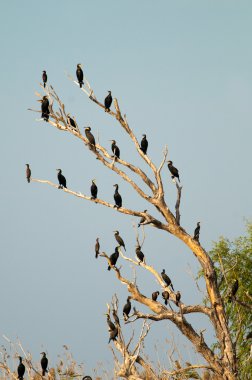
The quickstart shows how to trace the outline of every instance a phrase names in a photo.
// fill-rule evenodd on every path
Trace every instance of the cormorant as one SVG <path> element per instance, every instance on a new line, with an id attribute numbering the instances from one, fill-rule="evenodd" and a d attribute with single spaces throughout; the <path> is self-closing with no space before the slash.
<path id="1" fill-rule="evenodd" d="M 44 84 L 44 89 L 46 87 L 47 77 L 46 71 L 44 70 L 42 75 L 42 79 Z"/>
<path id="2" fill-rule="evenodd" d="M 48 360 L 46 356 L 46 353 L 44 352 L 40 353 L 43 355 L 41 360 L 42 376 L 45 376 L 45 373 L 48 372 L 47 369 L 48 364 Z"/>
<path id="3" fill-rule="evenodd" d="M 168 168 L 170 171 L 172 175 L 171 178 L 174 179 L 174 177 L 178 178 L 179 183 L 180 182 L 178 169 L 173 166 L 173 162 L 172 161 L 168 161 Z"/>
<path id="4" fill-rule="evenodd" d="M 83 77 L 83 72 L 81 66 L 82 66 L 81 64 L 77 64 L 77 68 L 76 73 L 77 79 L 79 83 L 80 88 L 82 88 L 82 84 L 84 84 L 83 79 L 84 75 Z"/>
<path id="5" fill-rule="evenodd" d="M 143 252 L 141 251 L 141 247 L 138 245 L 137 244 L 135 251 L 136 255 L 140 262 L 146 263 L 145 262 L 145 260 Z"/>
<path id="6" fill-rule="evenodd" d="M 26 163 L 26 168 L 27 166 L 26 170 L 26 174 L 27 182 L 30 183 L 31 174 L 31 170 L 28 163 L 27 165 Z"/>
<path id="7" fill-rule="evenodd" d="M 157 301 L 157 299 L 160 293 L 159 291 L 155 291 L 157 292 L 153 292 L 152 295 L 152 299 L 153 301 Z"/>
<path id="8" fill-rule="evenodd" d="M 112 103 L 112 98 L 113 100 L 111 93 L 111 91 L 108 91 L 108 95 L 106 97 L 104 101 L 105 111 L 106 112 L 110 111 L 110 107 Z"/>
<path id="9" fill-rule="evenodd" d="M 162 291 L 162 297 L 164 300 L 165 305 L 167 305 L 169 298 L 169 292 L 168 291 L 164 291 L 163 293 Z"/>
<path id="10" fill-rule="evenodd" d="M 58 178 L 59 184 L 58 189 L 62 189 L 64 188 L 62 187 L 67 188 L 66 183 L 66 178 L 62 175 L 62 171 L 61 169 L 57 169 L 58 173 Z"/>
<path id="11" fill-rule="evenodd" d="M 181 298 L 181 294 L 178 290 L 176 293 L 176 305 L 179 306 L 179 303 Z"/>
<path id="12" fill-rule="evenodd" d="M 95 251 L 95 257 L 98 258 L 98 256 L 100 252 L 99 253 L 100 247 L 99 238 L 96 238 Z"/>
<path id="13" fill-rule="evenodd" d="M 172 290 L 174 291 L 174 290 L 171 280 L 165 272 L 165 269 L 163 269 L 163 271 L 161 273 L 162 279 L 163 279 L 167 286 L 171 286 Z"/>
<path id="14" fill-rule="evenodd" d="M 194 235 L 194 239 L 198 241 L 199 241 L 200 229 L 200 222 L 197 222 L 197 227 L 195 228 Z"/>
<path id="15" fill-rule="evenodd" d="M 77 128 L 77 127 L 76 123 L 74 119 L 70 117 L 70 115 L 68 112 L 67 117 L 67 123 L 72 127 L 75 129 Z"/>
<path id="16" fill-rule="evenodd" d="M 236 294 L 238 290 L 239 286 L 239 284 L 238 279 L 236 279 L 233 284 L 229 295 L 228 301 L 231 302 L 233 298 Z"/>
<path id="17" fill-rule="evenodd" d="M 108 341 L 109 344 L 112 339 L 113 341 L 116 340 L 116 339 L 118 335 L 118 329 L 116 326 L 115 329 L 110 331 L 109 343 Z"/>
<path id="18" fill-rule="evenodd" d="M 122 246 L 126 252 L 126 249 L 125 244 L 123 240 L 119 234 L 119 231 L 114 231 L 114 236 L 120 247 Z"/>
<path id="19" fill-rule="evenodd" d="M 114 155 L 116 157 L 120 159 L 120 150 L 118 146 L 117 147 L 116 142 L 115 140 L 111 140 L 112 142 L 111 148 Z"/>
<path id="20" fill-rule="evenodd" d="M 122 207 L 122 198 L 118 191 L 119 186 L 117 185 L 119 184 L 114 184 L 116 185 L 112 185 L 115 187 L 115 192 L 114 194 L 115 206 L 113 206 L 119 208 Z"/>
<path id="21" fill-rule="evenodd" d="M 120 321 L 118 316 L 115 310 L 113 309 L 112 313 L 116 324 L 120 326 Z"/>
<path id="22" fill-rule="evenodd" d="M 110 261 L 108 266 L 108 270 L 111 270 L 111 267 L 116 265 L 116 263 L 119 257 L 119 252 L 118 250 L 119 246 L 117 247 L 115 247 L 115 252 L 110 255 Z"/>
<path id="23" fill-rule="evenodd" d="M 147 155 L 148 143 L 148 142 L 146 138 L 146 134 L 141 135 L 143 136 L 142 140 L 141 141 L 141 149 L 145 155 L 146 153 Z"/>
<path id="24" fill-rule="evenodd" d="M 95 179 L 93 179 L 92 182 L 92 184 L 90 188 L 91 193 L 92 197 L 90 198 L 95 199 L 97 198 L 98 188 L 95 182 Z"/>
<path id="25" fill-rule="evenodd" d="M 91 148 L 91 149 L 95 151 L 95 143 L 96 145 L 95 139 L 93 135 L 90 131 L 91 131 L 91 127 L 86 127 L 85 130 L 85 134 L 88 140 L 89 144 Z"/>
<path id="26" fill-rule="evenodd" d="M 107 314 L 107 323 L 109 327 L 110 332 L 111 331 L 115 329 L 116 328 L 113 322 L 111 321 L 110 316 L 111 315 Z"/>
<path id="27" fill-rule="evenodd" d="M 45 119 L 43 120 L 47 122 L 48 122 L 49 118 L 50 111 L 49 110 L 49 101 L 47 96 L 43 96 L 43 98 L 37 101 L 41 102 L 41 118 Z"/>
<path id="28" fill-rule="evenodd" d="M 140 227 L 140 225 L 144 224 L 144 223 L 146 219 L 144 215 L 143 218 L 142 216 L 139 222 L 138 227 Z M 142 211 L 145 213 L 148 211 L 146 210 Z"/>
<path id="29" fill-rule="evenodd" d="M 127 301 L 123 308 L 123 312 L 124 320 L 127 321 L 129 317 L 129 314 L 131 310 L 131 303 L 130 301 L 131 297 L 130 295 L 127 299 Z"/>
<path id="30" fill-rule="evenodd" d="M 22 358 L 23 357 L 19 356 L 19 360 L 20 362 L 17 369 L 18 377 L 18 379 L 23 380 L 24 372 L 25 374 L 25 367 L 23 363 L 22 362 Z"/>

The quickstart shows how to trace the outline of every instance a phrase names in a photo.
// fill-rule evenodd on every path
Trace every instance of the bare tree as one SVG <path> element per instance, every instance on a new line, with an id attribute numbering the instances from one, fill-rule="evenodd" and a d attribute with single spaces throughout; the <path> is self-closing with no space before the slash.
<path id="1" fill-rule="evenodd" d="M 168 151 L 166 146 L 163 153 L 163 158 L 158 168 L 153 162 L 148 155 L 142 151 L 138 140 L 128 123 L 126 115 L 122 115 L 117 99 L 113 98 L 115 111 L 106 108 L 96 97 L 88 81 L 84 77 L 84 84 L 81 90 L 99 107 L 103 109 L 113 118 L 117 120 L 118 124 L 125 132 L 135 147 L 136 151 L 149 167 L 153 176 L 153 180 L 139 167 L 130 162 L 112 155 L 99 143 L 93 145 L 81 131 L 76 122 L 74 126 L 69 123 L 69 114 L 66 113 L 65 106 L 52 86 L 41 87 L 50 101 L 49 109 L 51 114 L 47 123 L 63 132 L 67 132 L 82 140 L 85 146 L 96 159 L 130 185 L 136 193 L 159 212 L 160 220 L 147 211 L 135 210 L 123 207 L 117 207 L 106 200 L 89 196 L 68 188 L 63 188 L 64 192 L 84 200 L 97 203 L 113 209 L 117 212 L 141 218 L 141 226 L 149 225 L 153 228 L 157 228 L 175 236 L 185 244 L 196 257 L 203 271 L 210 306 L 198 305 L 186 305 L 176 298 L 176 294 L 167 284 L 158 272 L 151 266 L 142 261 L 140 265 L 152 274 L 163 289 L 169 293 L 169 304 L 173 303 L 178 306 L 178 310 L 164 305 L 147 297 L 141 293 L 136 283 L 122 276 L 120 269 L 110 264 L 110 259 L 104 251 L 102 255 L 107 259 L 119 281 L 126 286 L 133 300 L 148 307 L 151 312 L 145 313 L 135 310 L 127 323 L 140 319 L 154 321 L 170 320 L 184 336 L 188 338 L 196 350 L 204 359 L 207 364 L 208 370 L 216 379 L 234 380 L 238 378 L 235 348 L 231 338 L 223 300 L 220 293 L 214 266 L 208 254 L 199 241 L 199 236 L 191 236 L 180 224 L 180 203 L 182 188 L 173 178 L 177 189 L 177 201 L 175 207 L 175 216 L 171 210 L 171 207 L 166 203 L 161 173 L 167 159 Z M 188 322 L 186 314 L 201 313 L 207 317 L 214 330 L 219 350 L 217 354 L 205 343 L 203 332 L 199 331 Z M 128 378 L 137 379 L 140 375 L 135 366 L 136 362 L 146 369 L 145 361 L 135 359 L 137 350 L 132 353 L 122 348 L 122 338 L 119 332 L 119 338 L 114 341 L 115 346 L 122 354 L 124 358 L 124 366 L 118 370 L 118 375 Z M 57 189 L 59 185 L 46 180 L 31 178 L 32 182 L 45 183 Z M 120 250 L 120 254 L 124 260 L 128 261 L 138 267 L 139 262 L 128 257 Z M 139 182 L 147 186 L 149 193 L 143 190 L 142 186 L 132 179 L 131 173 L 138 178 Z M 143 339 L 149 328 L 145 322 L 139 343 Z M 180 368 L 177 373 L 183 374 L 188 368 Z M 176 374 L 170 371 L 165 378 L 171 378 Z M 191 369 L 202 367 L 195 365 L 190 365 Z M 153 370 L 152 379 L 157 378 Z M 79 87 L 78 82 L 69 77 Z M 42 100 L 42 94 L 36 94 Z M 31 110 L 37 112 L 41 111 Z"/>

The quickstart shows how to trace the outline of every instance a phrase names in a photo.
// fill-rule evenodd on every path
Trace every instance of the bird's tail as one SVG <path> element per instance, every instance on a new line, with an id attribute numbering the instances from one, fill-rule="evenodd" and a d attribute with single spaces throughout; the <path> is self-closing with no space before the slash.
<path id="1" fill-rule="evenodd" d="M 111 267 L 109 265 L 108 268 L 109 272 L 111 269 Z"/>
<path id="2" fill-rule="evenodd" d="M 178 175 L 178 180 L 180 183 L 180 179 Z"/>
<path id="3" fill-rule="evenodd" d="M 96 251 L 96 255 L 95 256 L 97 260 L 99 253 L 99 252 L 100 251 Z"/>
<path id="4" fill-rule="evenodd" d="M 174 291 L 174 286 L 173 288 L 172 282 L 170 285 L 173 291 Z"/>
<path id="5" fill-rule="evenodd" d="M 165 299 L 165 305 L 167 305 L 168 301 L 167 303 L 167 299 Z"/>
<path id="6" fill-rule="evenodd" d="M 46 87 L 46 83 L 44 81 L 44 89 Z"/>
<path id="7" fill-rule="evenodd" d="M 44 370 L 42 370 L 42 376 L 45 376 L 46 371 Z"/>
<path id="8" fill-rule="evenodd" d="M 79 82 L 79 85 L 81 89 L 82 87 L 82 82 Z"/>
<path id="9" fill-rule="evenodd" d="M 27 182 L 30 183 L 30 178 L 27 178 Z"/>

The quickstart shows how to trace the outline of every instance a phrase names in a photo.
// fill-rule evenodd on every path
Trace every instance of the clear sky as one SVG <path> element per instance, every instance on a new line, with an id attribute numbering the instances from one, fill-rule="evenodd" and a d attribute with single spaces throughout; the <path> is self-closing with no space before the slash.
<path id="1" fill-rule="evenodd" d="M 245 220 L 251 218 L 251 144 L 252 98 L 251 1 L 112 1 L 2 1 L 0 26 L 1 46 L 1 166 L 2 170 L 1 203 L 1 274 L 0 278 L 1 298 L 0 333 L 14 339 L 18 336 L 37 361 L 42 348 L 48 352 L 51 362 L 55 363 L 64 343 L 68 344 L 77 362 L 84 362 L 89 372 L 101 361 L 110 369 L 112 357 L 107 345 L 108 335 L 104 315 L 106 304 L 116 291 L 123 305 L 128 293 L 107 270 L 105 261 L 93 259 L 95 237 L 100 236 L 102 249 L 112 254 L 115 244 L 112 230 L 118 229 L 125 240 L 128 254 L 132 257 L 134 253 L 135 237 L 132 226 L 133 218 L 117 214 L 113 211 L 75 198 L 47 186 L 34 183 L 28 185 L 25 178 L 25 164 L 30 163 L 34 177 L 56 181 L 56 168 L 61 167 L 71 189 L 88 193 L 91 179 L 96 177 L 100 196 L 106 200 L 113 201 L 113 183 L 119 182 L 124 204 L 137 210 L 151 209 L 133 193 L 129 187 L 97 162 L 87 149 L 76 139 L 36 120 L 37 115 L 26 110 L 30 107 L 39 107 L 34 94 L 39 88 L 42 70 L 47 70 L 49 80 L 80 125 L 90 125 L 105 147 L 110 148 L 109 139 L 116 139 L 121 149 L 121 156 L 147 168 L 136 156 L 124 133 L 111 118 L 97 107 L 66 78 L 65 71 L 74 75 L 77 63 L 83 62 L 85 75 L 92 85 L 98 98 L 103 100 L 108 89 L 118 98 L 123 113 L 127 113 L 128 121 L 138 137 L 146 132 L 149 142 L 149 153 L 154 162 L 160 162 L 164 145 L 168 145 L 170 158 L 179 169 L 183 186 L 181 210 L 181 225 L 192 232 L 198 220 L 202 221 L 201 242 L 207 249 L 221 235 L 233 238 L 243 233 Z M 185 247 L 171 236 L 146 227 L 146 240 L 144 248 L 146 259 L 160 271 L 164 267 L 172 278 L 175 288 L 180 290 L 185 303 L 195 303 L 201 298 L 187 268 L 197 273 L 198 265 Z M 172 325 L 166 322 L 154 327 L 146 342 L 146 349 L 153 355 L 153 344 L 158 341 L 165 351 L 164 330 L 168 336 Z M 139 268 L 138 273 L 140 288 L 148 296 L 157 288 L 156 282 Z M 173 211 L 176 195 L 167 168 L 162 172 L 168 203 Z M 205 326 L 204 321 L 196 318 L 198 326 Z M 123 268 L 131 277 L 131 272 L 124 263 Z"/>

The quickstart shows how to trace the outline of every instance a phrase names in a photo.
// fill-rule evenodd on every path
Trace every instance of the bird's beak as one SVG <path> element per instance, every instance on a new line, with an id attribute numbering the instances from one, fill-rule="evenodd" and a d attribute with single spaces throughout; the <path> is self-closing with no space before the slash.
<path id="1" fill-rule="evenodd" d="M 37 102 L 42 102 L 42 99 L 38 99 L 40 100 L 37 100 Z"/>

